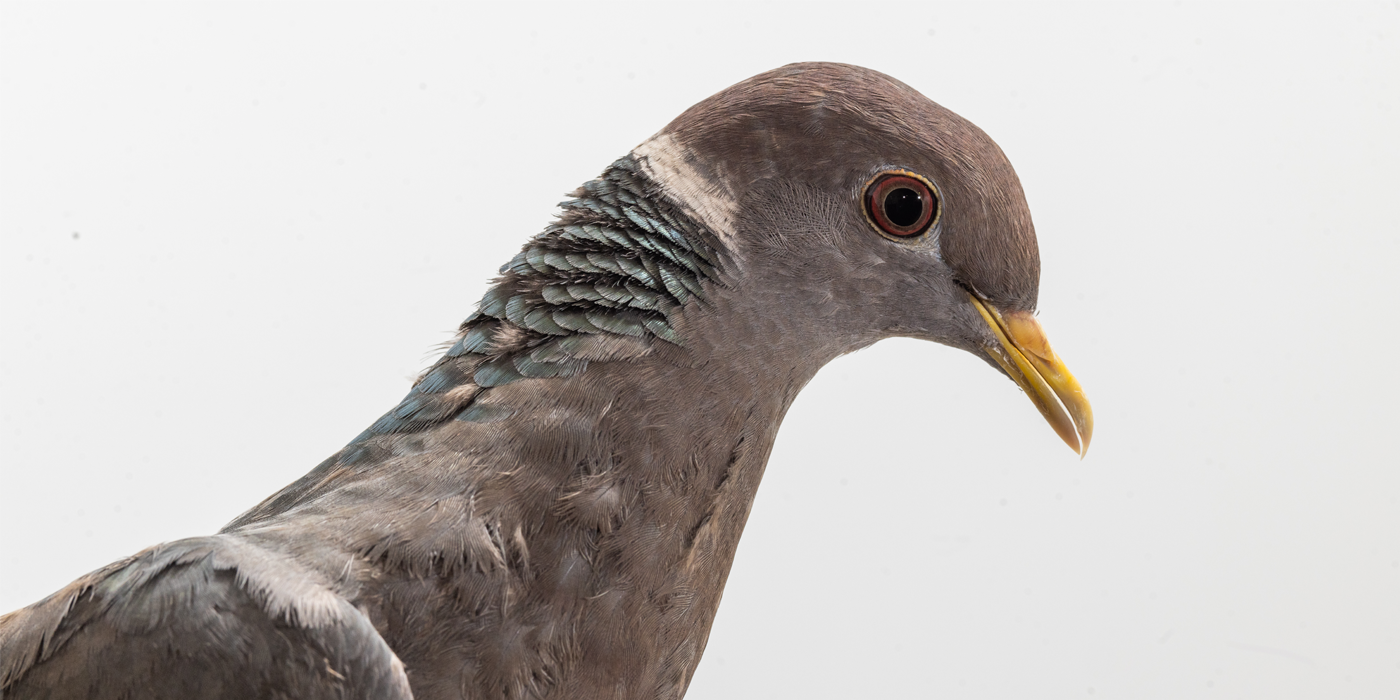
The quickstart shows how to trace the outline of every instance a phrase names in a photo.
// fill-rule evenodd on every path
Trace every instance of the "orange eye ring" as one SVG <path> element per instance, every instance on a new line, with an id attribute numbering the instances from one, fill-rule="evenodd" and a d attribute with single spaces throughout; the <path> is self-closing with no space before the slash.
<path id="1" fill-rule="evenodd" d="M 906 170 L 893 170 L 880 173 L 867 184 L 863 200 L 865 213 L 872 226 L 885 235 L 899 239 L 908 239 L 916 237 L 928 231 L 941 215 L 941 204 L 936 187 L 924 177 Z"/>

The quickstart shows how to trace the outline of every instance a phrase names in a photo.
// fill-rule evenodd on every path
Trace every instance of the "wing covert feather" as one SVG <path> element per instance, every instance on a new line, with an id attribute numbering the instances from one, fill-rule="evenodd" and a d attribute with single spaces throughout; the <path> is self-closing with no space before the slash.
<path id="1" fill-rule="evenodd" d="M 161 545 L 87 575 L 40 602 L 0 618 L 0 700 L 88 700 L 128 698 L 174 699 L 295 698 L 348 700 L 377 698 L 408 699 L 412 697 L 402 664 L 363 613 L 289 559 L 227 536 L 188 539 Z"/>

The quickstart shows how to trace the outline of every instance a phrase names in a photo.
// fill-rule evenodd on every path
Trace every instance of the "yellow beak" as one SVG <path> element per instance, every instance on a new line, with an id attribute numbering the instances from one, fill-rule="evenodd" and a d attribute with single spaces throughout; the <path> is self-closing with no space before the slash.
<path id="1" fill-rule="evenodd" d="M 1060 437 L 1082 457 L 1087 451 L 1093 431 L 1092 409 L 1079 384 L 1052 349 L 1040 324 L 1028 311 L 1003 314 L 989 303 L 970 294 L 973 303 L 999 341 L 999 345 L 984 348 L 1024 391 Z"/>

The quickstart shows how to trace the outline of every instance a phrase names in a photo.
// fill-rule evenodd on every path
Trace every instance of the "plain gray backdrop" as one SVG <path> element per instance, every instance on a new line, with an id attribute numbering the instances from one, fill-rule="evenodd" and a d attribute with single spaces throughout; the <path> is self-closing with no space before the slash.
<path id="1" fill-rule="evenodd" d="M 1098 431 L 1085 461 L 1064 447 L 1017 388 L 973 356 L 932 344 L 892 340 L 830 364 L 787 415 L 689 698 L 1253 698 L 1400 698 L 1400 459 L 1396 456 L 1400 279 L 1400 4 L 838 4 L 203 5 L 0 5 L 0 612 L 34 602 L 83 573 L 158 542 L 209 533 L 336 451 L 400 398 L 521 243 L 549 222 L 555 202 L 694 103 L 741 79 L 795 60 L 838 60 L 883 70 L 980 125 L 999 142 L 1019 171 L 1037 224 L 1044 268 L 1039 318 L 1094 403 Z"/>

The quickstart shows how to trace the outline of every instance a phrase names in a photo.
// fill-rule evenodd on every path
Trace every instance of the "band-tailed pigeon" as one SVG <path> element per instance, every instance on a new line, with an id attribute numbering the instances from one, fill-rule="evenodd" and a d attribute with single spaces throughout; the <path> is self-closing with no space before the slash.
<path id="1" fill-rule="evenodd" d="M 884 74 L 843 64 L 795 64 L 746 80 L 694 106 L 571 195 L 560 216 L 506 265 L 452 345 L 396 406 L 336 454 L 214 535 L 165 543 L 89 574 L 30 607 L 0 617 L 0 695 L 4 698 L 679 698 L 700 659 L 741 532 L 781 420 L 800 389 L 831 359 L 893 336 L 923 338 L 977 353 L 1020 385 L 1064 440 L 1082 454 L 1092 433 L 1089 404 L 1034 320 L 1039 272 L 1037 244 L 1019 180 L 999 148 L 978 128 Z"/>

